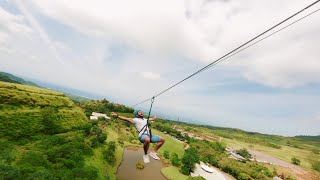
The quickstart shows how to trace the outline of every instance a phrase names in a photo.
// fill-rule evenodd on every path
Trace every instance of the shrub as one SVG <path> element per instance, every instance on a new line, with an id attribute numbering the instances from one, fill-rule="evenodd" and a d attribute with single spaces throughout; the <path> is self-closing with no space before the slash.
<path id="1" fill-rule="evenodd" d="M 36 167 L 42 167 L 40 166 L 47 167 L 49 166 L 49 161 L 48 161 L 46 156 L 45 156 L 41 153 L 37 151 L 30 151 L 26 153 L 25 153 L 23 157 L 22 158 L 19 163 L 25 165 Z"/>
<path id="2" fill-rule="evenodd" d="M 17 168 L 10 166 L 8 166 L 0 165 L 0 179 L 23 179 L 23 176 L 21 172 Z"/>
<path id="3" fill-rule="evenodd" d="M 238 178 L 240 180 L 250 180 L 251 178 L 248 174 L 244 173 L 239 173 Z"/>
<path id="4" fill-rule="evenodd" d="M 201 176 L 198 176 L 194 177 L 188 177 L 187 180 L 207 180 L 203 177 Z"/>
<path id="5" fill-rule="evenodd" d="M 83 128 L 85 135 L 88 135 L 86 136 L 90 135 L 91 130 L 92 126 L 92 124 L 90 123 L 88 123 L 84 125 Z"/>
<path id="6" fill-rule="evenodd" d="M 46 107 L 41 110 L 42 119 L 42 123 L 44 127 L 43 130 L 44 133 L 47 134 L 54 134 L 62 131 L 61 127 L 56 123 L 55 122 L 59 118 L 55 115 L 58 113 L 58 110 L 54 108 L 50 107 Z"/>
<path id="7" fill-rule="evenodd" d="M 173 166 L 179 167 L 181 164 L 180 160 L 177 154 L 175 153 L 172 154 L 170 159 Z"/>
<path id="8" fill-rule="evenodd" d="M 296 165 L 300 165 L 300 160 L 296 158 L 292 158 L 291 161 L 291 163 Z"/>
<path id="9" fill-rule="evenodd" d="M 312 168 L 315 170 L 320 172 L 320 161 L 317 162 L 316 161 L 313 165 L 312 163 Z"/>
<path id="10" fill-rule="evenodd" d="M 47 170 L 40 170 L 35 172 L 27 179 L 33 180 L 37 179 L 38 180 L 54 180 L 57 178 L 53 178 L 55 177 Z"/>
<path id="11" fill-rule="evenodd" d="M 188 169 L 188 174 L 193 171 L 195 167 L 195 163 L 199 163 L 199 159 L 200 159 L 199 155 L 196 149 L 192 148 L 190 148 L 186 150 L 184 155 L 181 161 L 183 165 L 182 165 L 183 167 Z M 185 172 L 185 169 L 184 170 Z"/>
<path id="12" fill-rule="evenodd" d="M 103 151 L 103 155 L 106 162 L 111 165 L 114 165 L 116 161 L 115 153 L 116 147 L 116 143 L 113 141 L 112 141 L 108 143 L 108 147 L 107 149 Z"/>
<path id="13" fill-rule="evenodd" d="M 91 147 L 95 148 L 96 147 L 99 145 L 99 142 L 97 138 L 95 137 L 91 139 Z"/>
<path id="14" fill-rule="evenodd" d="M 144 169 L 144 164 L 140 161 L 139 160 L 136 164 L 136 168 L 139 169 Z"/>
<path id="15" fill-rule="evenodd" d="M 170 157 L 170 155 L 168 151 L 166 149 L 163 154 L 163 156 L 167 159 L 171 158 Z"/>
<path id="16" fill-rule="evenodd" d="M 98 135 L 97 138 L 98 142 L 102 144 L 103 143 L 104 143 L 107 138 L 107 135 L 104 133 L 102 133 Z"/>
<path id="17" fill-rule="evenodd" d="M 191 174 L 190 173 L 189 169 L 187 169 L 189 168 L 185 166 L 181 166 L 181 170 L 180 168 L 182 174 L 187 175 Z"/>
<path id="18" fill-rule="evenodd" d="M 215 142 L 211 143 L 210 142 L 210 146 L 215 150 L 221 153 L 225 151 L 226 147 L 223 143 Z"/>
<path id="19" fill-rule="evenodd" d="M 246 148 L 242 148 L 244 149 L 237 150 L 236 153 L 243 157 L 247 159 L 250 159 L 252 156 L 251 155 Z"/>

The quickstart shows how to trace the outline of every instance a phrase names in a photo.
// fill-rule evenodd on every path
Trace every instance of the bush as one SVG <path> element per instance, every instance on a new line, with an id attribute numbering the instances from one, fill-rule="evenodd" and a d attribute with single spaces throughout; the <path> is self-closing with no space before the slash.
<path id="1" fill-rule="evenodd" d="M 243 157 L 247 159 L 250 159 L 252 156 L 251 155 L 246 148 L 242 148 L 244 149 L 237 150 L 236 153 Z"/>
<path id="2" fill-rule="evenodd" d="M 171 158 L 170 157 L 170 155 L 168 151 L 166 149 L 163 154 L 163 156 L 167 159 Z"/>
<path id="3" fill-rule="evenodd" d="M 53 178 L 55 177 L 47 170 L 40 170 L 35 172 L 27 179 L 34 180 L 54 180 L 57 178 Z"/>
<path id="4" fill-rule="evenodd" d="M 21 172 L 16 167 L 8 166 L 0 165 L 0 179 L 23 179 L 23 176 Z"/>
<path id="5" fill-rule="evenodd" d="M 180 168 L 182 174 L 187 175 L 191 174 L 190 173 L 189 169 L 187 169 L 189 168 L 185 166 L 181 166 L 181 170 Z"/>
<path id="6" fill-rule="evenodd" d="M 47 134 L 54 134 L 62 131 L 62 128 L 56 123 L 54 123 L 58 120 L 56 119 L 60 119 L 55 115 L 58 113 L 58 110 L 54 108 L 50 107 L 46 107 L 41 110 L 42 119 L 42 123 L 44 127 L 43 130 L 44 133 Z"/>
<path id="7" fill-rule="evenodd" d="M 108 147 L 107 149 L 103 151 L 103 155 L 106 162 L 111 165 L 114 165 L 116 161 L 115 153 L 116 147 L 116 143 L 113 141 L 112 141 L 108 143 Z"/>
<path id="8" fill-rule="evenodd" d="M 187 180 L 207 180 L 203 177 L 201 176 L 198 176 L 194 177 L 188 177 Z"/>
<path id="9" fill-rule="evenodd" d="M 21 160 L 20 160 L 19 164 L 31 166 L 36 167 L 40 167 L 42 166 L 47 168 L 49 165 L 49 161 L 48 161 L 46 156 L 45 156 L 41 153 L 37 151 L 30 151 L 26 153 L 25 153 Z"/>
<path id="10" fill-rule="evenodd" d="M 98 142 L 102 144 L 103 143 L 104 143 L 107 138 L 107 135 L 104 133 L 102 133 L 98 135 L 97 138 Z"/>
<path id="11" fill-rule="evenodd" d="M 91 131 L 92 125 L 91 123 L 88 123 L 84 125 L 83 128 L 85 135 L 89 136 Z"/>
<path id="12" fill-rule="evenodd" d="M 99 142 L 97 138 L 95 137 L 91 139 L 91 147 L 95 148 L 96 147 L 99 145 Z"/>
<path id="13" fill-rule="evenodd" d="M 136 168 L 139 169 L 144 169 L 144 164 L 140 161 L 139 160 L 136 164 Z"/>
<path id="14" fill-rule="evenodd" d="M 195 163 L 199 163 L 199 159 L 200 159 L 199 155 L 196 149 L 192 148 L 190 148 L 186 150 L 184 155 L 181 161 L 182 162 L 182 166 L 188 170 L 188 174 L 193 171 L 195 167 Z M 184 170 L 185 172 L 185 169 Z"/>
<path id="15" fill-rule="evenodd" d="M 292 158 L 291 161 L 291 163 L 296 165 L 300 165 L 300 160 L 296 158 Z"/>
<path id="16" fill-rule="evenodd" d="M 244 173 L 239 173 L 238 178 L 240 180 L 250 180 L 251 178 L 248 174 Z"/>
<path id="17" fill-rule="evenodd" d="M 215 150 L 221 153 L 225 151 L 226 147 L 223 143 L 215 142 L 211 143 L 210 142 L 210 146 Z"/>
<path id="18" fill-rule="evenodd" d="M 313 164 L 312 163 L 312 168 L 315 170 L 320 172 L 320 161 L 317 162 Z"/>
<path id="19" fill-rule="evenodd" d="M 170 159 L 173 166 L 179 167 L 181 164 L 180 160 L 177 154 L 175 153 L 172 154 Z"/>

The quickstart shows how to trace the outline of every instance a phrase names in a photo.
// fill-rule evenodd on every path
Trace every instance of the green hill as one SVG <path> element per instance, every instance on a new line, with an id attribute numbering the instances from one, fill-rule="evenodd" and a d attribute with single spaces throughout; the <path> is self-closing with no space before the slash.
<path id="1" fill-rule="evenodd" d="M 26 85 L 16 84 L 4 82 L 0 82 L 0 137 L 5 137 L 9 139 L 17 139 L 23 137 L 27 137 L 35 135 L 39 133 L 51 134 L 65 132 L 77 127 L 84 125 L 88 121 L 83 111 L 79 108 L 67 97 L 62 93 L 36 87 Z"/>
<path id="2" fill-rule="evenodd" d="M 26 81 L 22 78 L 16 76 L 9 73 L 4 72 L 0 72 L 0 81 L 15 83 L 29 85 L 39 87 L 38 85 L 30 81 Z"/>

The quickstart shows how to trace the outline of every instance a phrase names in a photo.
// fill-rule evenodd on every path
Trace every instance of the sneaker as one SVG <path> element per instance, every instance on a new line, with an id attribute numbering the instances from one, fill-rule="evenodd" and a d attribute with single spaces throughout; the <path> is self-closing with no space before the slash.
<path id="1" fill-rule="evenodd" d="M 156 160 L 160 160 L 160 159 L 155 152 L 150 152 L 149 155 Z"/>
<path id="2" fill-rule="evenodd" d="M 148 155 L 143 155 L 143 159 L 144 163 L 149 163 L 150 161 Z"/>

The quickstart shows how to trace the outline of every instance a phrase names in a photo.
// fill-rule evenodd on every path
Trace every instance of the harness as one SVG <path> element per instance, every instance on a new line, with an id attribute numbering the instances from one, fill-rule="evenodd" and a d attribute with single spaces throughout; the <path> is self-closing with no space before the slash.
<path id="1" fill-rule="evenodd" d="M 149 111 L 147 119 L 147 121 L 146 125 L 142 127 L 142 128 L 139 132 L 139 134 L 143 131 L 139 137 L 139 138 L 148 130 L 149 130 L 150 140 L 152 139 L 152 134 L 151 129 L 148 124 L 149 124 L 149 120 L 152 108 L 152 107 L 155 97 L 152 97 L 151 101 L 151 105 Z"/>

